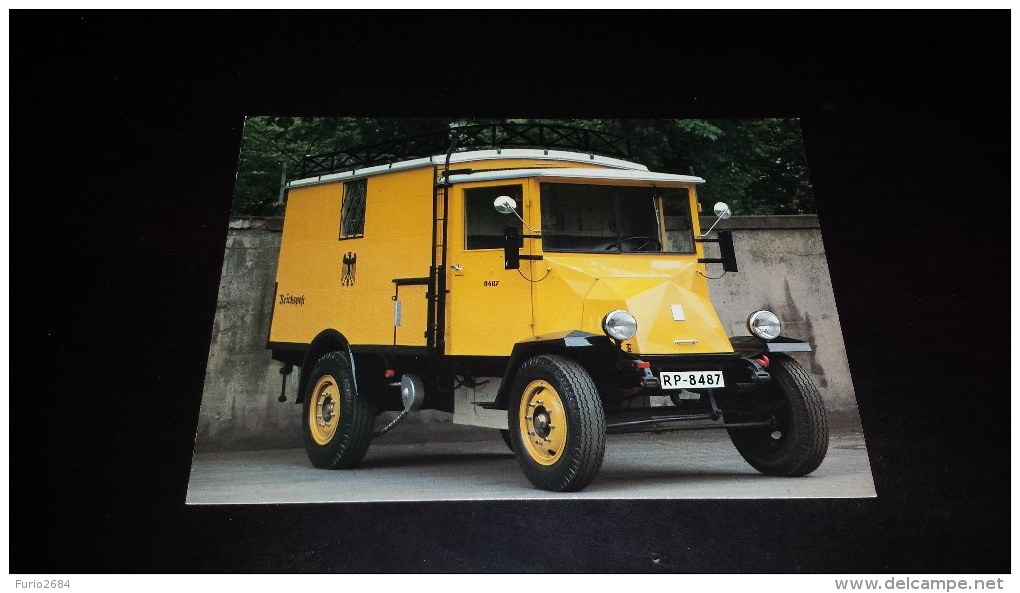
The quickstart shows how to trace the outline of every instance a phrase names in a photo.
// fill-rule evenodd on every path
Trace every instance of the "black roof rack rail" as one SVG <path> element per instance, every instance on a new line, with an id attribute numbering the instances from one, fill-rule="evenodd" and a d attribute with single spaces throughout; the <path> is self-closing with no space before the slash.
<path id="1" fill-rule="evenodd" d="M 460 126 L 374 144 L 356 147 L 324 154 L 305 156 L 292 172 L 290 179 L 296 179 L 342 172 L 416 158 L 445 154 L 453 147 L 458 151 L 492 148 L 529 148 L 573 150 L 603 156 L 628 158 L 630 154 L 629 141 L 624 137 L 606 132 L 568 126 L 544 124 L 500 123 Z"/>

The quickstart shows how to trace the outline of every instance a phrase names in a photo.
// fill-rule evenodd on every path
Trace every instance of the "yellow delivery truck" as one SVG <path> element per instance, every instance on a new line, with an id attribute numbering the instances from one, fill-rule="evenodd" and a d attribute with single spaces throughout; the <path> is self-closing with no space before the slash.
<path id="1" fill-rule="evenodd" d="M 730 232 L 701 232 L 697 194 L 700 177 L 652 172 L 629 159 L 626 139 L 593 130 L 534 124 L 495 124 L 458 127 L 383 144 L 306 157 L 287 187 L 287 200 L 268 347 L 285 372 L 300 367 L 298 402 L 302 404 L 304 441 L 310 462 L 318 468 L 352 468 L 361 461 L 372 439 L 390 430 L 415 409 L 437 409 L 452 413 L 454 422 L 499 430 L 518 458 L 524 474 L 536 487 L 556 491 L 578 491 L 595 479 L 602 463 L 607 434 L 710 428 L 726 429 L 738 451 L 756 469 L 768 475 L 801 476 L 816 470 L 827 452 L 828 434 L 823 402 L 815 384 L 789 353 L 811 351 L 808 344 L 782 336 L 780 319 L 769 311 L 748 311 L 746 336 L 728 337 L 709 299 L 709 270 L 737 271 Z M 380 411 L 401 411 L 390 424 L 375 426 Z M 714 205 L 718 218 L 730 216 L 725 203 Z"/>

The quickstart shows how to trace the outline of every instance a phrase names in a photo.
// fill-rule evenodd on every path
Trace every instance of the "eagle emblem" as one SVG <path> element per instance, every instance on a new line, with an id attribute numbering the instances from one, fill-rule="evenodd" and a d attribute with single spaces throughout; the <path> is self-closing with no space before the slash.
<path id="1" fill-rule="evenodd" d="M 351 286 L 355 284 L 356 266 L 357 255 L 353 252 L 349 252 L 342 257 L 342 275 L 341 284 L 344 286 Z"/>

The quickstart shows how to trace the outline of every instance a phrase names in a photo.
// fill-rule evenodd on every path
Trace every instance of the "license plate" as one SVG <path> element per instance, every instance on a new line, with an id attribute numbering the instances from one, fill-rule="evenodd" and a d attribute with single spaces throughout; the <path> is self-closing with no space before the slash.
<path id="1" fill-rule="evenodd" d="M 702 389 L 719 388 L 725 386 L 722 371 L 680 371 L 678 372 L 660 372 L 660 388 L 665 389 Z"/>

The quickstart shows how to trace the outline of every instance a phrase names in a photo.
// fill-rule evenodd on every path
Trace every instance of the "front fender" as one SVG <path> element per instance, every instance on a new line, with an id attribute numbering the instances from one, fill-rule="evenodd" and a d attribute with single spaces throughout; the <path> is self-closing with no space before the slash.
<path id="1" fill-rule="evenodd" d="M 538 336 L 516 343 L 504 372 L 504 376 L 495 400 L 495 408 L 506 409 L 509 394 L 519 366 L 530 357 L 543 354 L 562 354 L 579 361 L 582 365 L 594 364 L 603 359 L 614 359 L 619 356 L 620 350 L 617 344 L 607 336 L 576 330 Z"/>
<path id="2" fill-rule="evenodd" d="M 755 357 L 764 354 L 776 353 L 809 352 L 813 351 L 811 345 L 807 342 L 793 338 L 781 336 L 773 340 L 766 341 L 756 336 L 738 336 L 730 338 L 730 342 L 735 352 L 746 357 Z"/>

